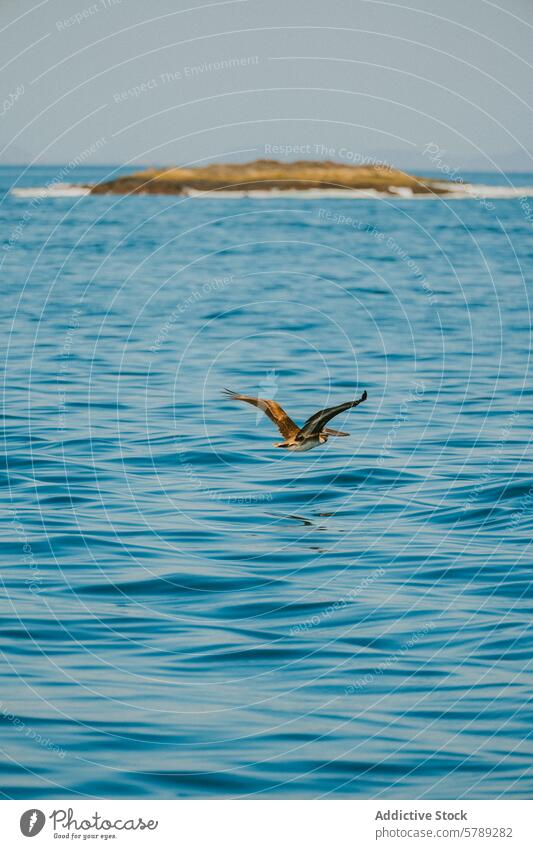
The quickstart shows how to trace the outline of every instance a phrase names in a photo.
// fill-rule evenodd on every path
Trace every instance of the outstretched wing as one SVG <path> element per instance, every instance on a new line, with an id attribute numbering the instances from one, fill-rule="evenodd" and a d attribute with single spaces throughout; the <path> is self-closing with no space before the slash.
<path id="1" fill-rule="evenodd" d="M 321 432 L 326 424 L 333 418 L 342 412 L 358 405 L 367 398 L 367 393 L 365 390 L 361 397 L 357 400 L 346 402 L 342 404 L 322 410 L 316 413 L 307 420 L 301 428 L 301 432 L 303 436 L 308 437 Z"/>
<path id="2" fill-rule="evenodd" d="M 239 394 L 225 388 L 224 393 L 233 400 L 239 400 L 254 405 L 263 411 L 275 424 L 284 438 L 290 438 L 300 432 L 300 429 L 285 412 L 279 404 L 272 400 L 251 397 Z"/>

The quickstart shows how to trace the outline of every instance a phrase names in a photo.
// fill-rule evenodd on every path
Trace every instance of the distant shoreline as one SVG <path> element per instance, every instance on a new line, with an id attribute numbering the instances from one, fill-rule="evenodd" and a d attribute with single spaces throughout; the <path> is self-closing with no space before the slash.
<path id="1" fill-rule="evenodd" d="M 91 194 L 167 194 L 188 195 L 206 192 L 242 193 L 273 192 L 334 192 L 342 195 L 346 192 L 377 192 L 381 195 L 393 196 L 426 194 L 441 195 L 453 190 L 453 182 L 414 176 L 384 164 L 354 165 L 325 161 L 310 161 L 282 162 L 270 159 L 261 159 L 249 163 L 239 164 L 217 164 L 194 168 L 183 168 L 149 169 L 86 187 Z"/>
<path id="2" fill-rule="evenodd" d="M 93 184 L 77 184 L 61 182 L 56 178 L 40 187 L 24 188 L 13 188 L 11 194 L 20 197 L 71 197 L 93 195 L 176 195 L 185 198 L 202 197 L 268 199 L 278 198 L 335 199 L 425 199 L 476 200 L 487 207 L 491 207 L 490 200 L 533 197 L 533 186 L 519 187 L 495 185 L 479 185 L 462 181 L 415 176 L 384 164 L 346 165 L 327 161 L 315 162 L 303 161 L 287 163 L 264 159 L 244 164 L 211 165 L 200 168 L 152 168 Z"/>

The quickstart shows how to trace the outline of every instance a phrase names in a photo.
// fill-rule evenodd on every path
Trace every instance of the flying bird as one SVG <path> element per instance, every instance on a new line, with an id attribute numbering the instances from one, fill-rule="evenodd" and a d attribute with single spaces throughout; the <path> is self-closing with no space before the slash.
<path id="1" fill-rule="evenodd" d="M 307 420 L 301 428 L 292 420 L 278 403 L 273 400 L 252 397 L 243 395 L 225 388 L 224 392 L 229 399 L 246 402 L 262 410 L 275 424 L 284 438 L 283 442 L 274 443 L 275 447 L 282 448 L 293 451 L 306 451 L 326 442 L 330 436 L 350 436 L 348 433 L 334 430 L 325 426 L 330 420 L 342 412 L 358 405 L 367 399 L 367 392 L 363 391 L 361 398 L 318 411 Z"/>

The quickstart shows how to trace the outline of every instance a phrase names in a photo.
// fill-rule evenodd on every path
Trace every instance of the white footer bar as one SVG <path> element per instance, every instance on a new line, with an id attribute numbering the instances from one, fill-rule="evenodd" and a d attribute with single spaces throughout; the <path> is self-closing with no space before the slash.
<path id="1" fill-rule="evenodd" d="M 1 843 L 6 847 L 32 846 L 36 848 L 66 845 L 133 847 L 211 849 L 367 849 L 371 847 L 419 847 L 441 849 L 504 847 L 511 849 L 533 849 L 533 801 L 404 801 L 332 800 L 304 801 L 260 800 L 112 800 L 90 801 L 38 800 L 34 801 L 4 801 L 0 803 L 2 830 Z"/>

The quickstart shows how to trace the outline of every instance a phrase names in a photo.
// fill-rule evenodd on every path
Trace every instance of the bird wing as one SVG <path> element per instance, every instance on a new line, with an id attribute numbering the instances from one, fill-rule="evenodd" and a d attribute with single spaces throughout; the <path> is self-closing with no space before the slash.
<path id="1" fill-rule="evenodd" d="M 300 432 L 300 428 L 296 425 L 279 404 L 272 400 L 251 397 L 239 394 L 225 388 L 224 393 L 233 400 L 239 400 L 254 405 L 263 411 L 275 424 L 284 438 L 290 438 Z"/>
<path id="2" fill-rule="evenodd" d="M 342 412 L 358 405 L 367 398 L 367 392 L 364 391 L 361 398 L 319 411 L 309 418 L 304 424 L 301 429 L 302 436 L 307 437 L 321 432 L 326 424 L 333 418 Z"/>

